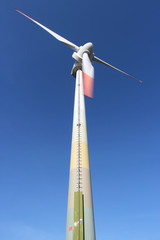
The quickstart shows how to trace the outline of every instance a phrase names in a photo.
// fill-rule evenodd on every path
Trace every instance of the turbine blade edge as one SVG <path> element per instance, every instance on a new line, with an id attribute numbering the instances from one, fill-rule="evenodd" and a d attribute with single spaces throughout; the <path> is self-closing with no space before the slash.
<path id="1" fill-rule="evenodd" d="M 75 51 L 78 51 L 79 47 L 73 43 L 64 38 L 51 30 L 46 27 L 33 19 L 28 16 L 17 9 L 14 9 L 21 14 L 35 23 L 45 30 L 49 33 L 54 37 L 65 45 L 69 47 Z"/>
<path id="2" fill-rule="evenodd" d="M 96 62 L 102 64 L 111 68 L 117 71 L 123 73 L 121 74 L 127 75 L 127 76 L 132 78 L 136 80 L 141 83 L 142 83 L 142 81 L 138 79 L 123 71 L 119 69 L 104 61 L 95 56 L 94 55 L 93 60 Z"/>

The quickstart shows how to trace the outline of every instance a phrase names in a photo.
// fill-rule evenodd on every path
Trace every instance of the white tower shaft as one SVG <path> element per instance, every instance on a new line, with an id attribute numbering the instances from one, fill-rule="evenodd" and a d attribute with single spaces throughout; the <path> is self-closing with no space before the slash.
<path id="1" fill-rule="evenodd" d="M 83 90 L 83 86 L 82 71 L 77 69 L 76 76 L 75 98 L 74 107 L 73 127 L 72 138 L 70 170 L 69 188 L 68 199 L 67 223 L 66 232 L 66 240 L 74 240 L 74 235 L 73 233 L 78 226 L 83 226 L 83 232 L 84 238 L 79 237 L 75 239 L 95 240 L 94 218 L 93 213 L 92 194 L 91 187 L 90 170 L 88 149 L 87 130 L 86 123 L 85 106 Z M 75 192 L 79 192 L 82 194 L 83 204 L 83 219 L 81 218 L 75 221 Z"/>

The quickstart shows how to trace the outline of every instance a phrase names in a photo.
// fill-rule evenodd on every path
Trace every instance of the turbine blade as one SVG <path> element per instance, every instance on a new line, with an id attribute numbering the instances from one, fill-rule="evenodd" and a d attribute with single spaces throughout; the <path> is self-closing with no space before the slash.
<path id="1" fill-rule="evenodd" d="M 95 56 L 93 58 L 94 62 L 95 61 L 109 67 L 113 69 L 122 73 L 123 74 L 127 75 L 127 76 L 132 78 L 136 80 L 141 83 L 142 83 L 142 81 L 136 78 L 121 70 L 117 68 L 102 60 Z"/>
<path id="2" fill-rule="evenodd" d="M 92 65 L 89 57 L 87 53 L 85 52 L 83 55 L 82 64 L 83 80 L 84 95 L 90 98 L 93 98 L 93 94 L 94 78 L 94 69 Z"/>
<path id="3" fill-rule="evenodd" d="M 41 27 L 48 32 L 54 37 L 61 42 L 67 46 L 71 48 L 75 51 L 78 51 L 79 47 L 74 44 L 66 39 L 62 37 L 56 33 L 49 29 L 33 19 L 28 16 L 20 11 L 16 9 L 15 10 L 29 19 Z"/>

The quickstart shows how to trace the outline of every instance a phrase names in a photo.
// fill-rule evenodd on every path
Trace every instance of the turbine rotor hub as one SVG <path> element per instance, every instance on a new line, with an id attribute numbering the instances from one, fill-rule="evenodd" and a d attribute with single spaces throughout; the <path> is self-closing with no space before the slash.
<path id="1" fill-rule="evenodd" d="M 72 57 L 77 61 L 75 62 L 82 63 L 83 55 L 85 52 L 86 52 L 91 60 L 92 60 L 94 56 L 93 49 L 93 44 L 90 42 L 85 44 L 79 48 L 78 52 L 74 52 L 72 56 Z"/>

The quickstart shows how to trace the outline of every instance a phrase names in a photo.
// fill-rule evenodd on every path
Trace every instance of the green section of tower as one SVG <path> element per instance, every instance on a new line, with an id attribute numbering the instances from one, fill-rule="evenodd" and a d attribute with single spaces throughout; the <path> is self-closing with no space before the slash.
<path id="1" fill-rule="evenodd" d="M 83 201 L 83 196 L 82 192 L 79 191 L 74 193 L 74 225 L 73 236 L 73 240 L 81 240 L 85 239 L 83 238 L 84 234 L 83 229 L 83 212 L 84 208 Z"/>

